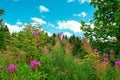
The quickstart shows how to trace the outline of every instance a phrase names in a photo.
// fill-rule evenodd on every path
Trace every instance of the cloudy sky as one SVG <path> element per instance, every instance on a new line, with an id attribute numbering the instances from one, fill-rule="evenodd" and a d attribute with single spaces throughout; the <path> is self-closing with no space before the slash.
<path id="1" fill-rule="evenodd" d="M 68 35 L 69 37 L 71 34 L 75 34 L 77 36 L 83 36 L 82 31 L 80 29 L 80 25 L 81 27 L 80 21 L 83 20 L 88 23 L 89 23 L 89 20 L 91 20 L 95 11 L 96 10 L 92 7 L 94 6 L 89 5 L 90 1 L 91 0 L 0 0 L 0 8 L 5 10 L 5 14 L 1 17 L 3 18 L 6 25 L 8 25 L 9 28 L 11 33 L 15 31 L 20 32 L 18 31 L 22 30 L 22 26 L 25 25 L 26 22 L 33 24 L 38 24 L 46 31 L 50 34 L 55 33 L 63 32 L 63 33 Z"/>

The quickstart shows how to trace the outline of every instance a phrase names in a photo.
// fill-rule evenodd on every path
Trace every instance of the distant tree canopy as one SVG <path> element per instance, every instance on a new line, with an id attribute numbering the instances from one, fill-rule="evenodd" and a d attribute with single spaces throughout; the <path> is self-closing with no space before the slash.
<path id="1" fill-rule="evenodd" d="M 0 50 L 6 49 L 5 48 L 7 44 L 8 39 L 10 38 L 10 34 L 8 28 L 4 23 L 1 17 L 0 19 Z M 0 16 L 2 16 L 4 14 L 4 10 L 0 9 Z"/>
<path id="2" fill-rule="evenodd" d="M 81 20 L 82 25 L 81 29 L 86 33 L 84 34 L 86 38 L 88 38 L 92 44 L 97 44 L 94 42 L 99 42 L 103 41 L 104 42 L 100 43 L 102 47 L 104 45 L 102 44 L 107 44 L 107 46 L 111 47 L 109 46 L 112 44 L 106 42 L 116 42 L 114 43 L 116 44 L 112 43 L 113 44 L 115 45 L 111 45 L 113 46 L 117 49 L 116 50 L 118 54 L 120 51 L 120 0 L 91 0 L 91 3 L 90 4 L 94 6 L 94 7 L 98 9 L 94 12 L 93 20 L 91 20 L 91 24 L 94 24 L 95 27 L 93 28 L 91 28 L 91 26 L 84 23 L 86 22 L 82 21 Z M 112 41 L 111 39 L 113 38 L 117 38 L 116 39 Z"/>
<path id="3" fill-rule="evenodd" d="M 4 14 L 4 10 L 2 9 L 0 9 L 0 16 Z"/>

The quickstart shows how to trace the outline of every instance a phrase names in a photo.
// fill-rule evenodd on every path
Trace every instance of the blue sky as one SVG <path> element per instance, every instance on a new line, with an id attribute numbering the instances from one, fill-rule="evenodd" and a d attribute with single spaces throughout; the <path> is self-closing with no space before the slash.
<path id="1" fill-rule="evenodd" d="M 69 37 L 71 34 L 75 34 L 77 36 L 83 36 L 82 31 L 80 29 L 80 25 L 81 27 L 80 21 L 83 20 L 88 23 L 90 19 L 92 19 L 94 11 L 95 13 L 95 8 L 92 7 L 94 6 L 89 5 L 90 1 L 91 0 L 0 0 L 0 8 L 5 10 L 5 14 L 1 17 L 5 20 L 4 21 L 9 28 L 11 32 L 15 32 L 13 31 L 19 32 L 25 24 L 27 22 L 28 22 L 34 25 L 34 24 L 38 24 L 46 31 L 50 34 L 54 33 L 63 32 L 63 33 L 68 35 Z"/>

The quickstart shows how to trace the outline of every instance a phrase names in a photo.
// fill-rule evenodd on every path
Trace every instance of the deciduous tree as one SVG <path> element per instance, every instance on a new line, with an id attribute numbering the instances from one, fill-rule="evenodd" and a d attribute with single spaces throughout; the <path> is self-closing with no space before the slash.
<path id="1" fill-rule="evenodd" d="M 94 6 L 97 10 L 94 13 L 93 20 L 91 20 L 91 24 L 94 24 L 95 27 L 93 28 L 89 25 L 88 25 L 83 21 L 81 21 L 82 25 L 81 29 L 84 31 L 85 35 L 90 41 L 90 42 L 94 44 L 94 43 L 97 44 L 94 42 L 100 42 L 101 46 L 103 46 L 103 44 L 107 44 L 107 47 L 111 46 L 112 47 L 113 46 L 114 46 L 114 49 L 115 47 L 117 53 L 120 53 L 120 0 L 91 0 L 91 3 L 90 4 Z M 110 40 L 114 38 L 115 38 L 114 40 Z M 112 45 L 110 43 L 114 44 L 114 45 L 110 46 Z"/>

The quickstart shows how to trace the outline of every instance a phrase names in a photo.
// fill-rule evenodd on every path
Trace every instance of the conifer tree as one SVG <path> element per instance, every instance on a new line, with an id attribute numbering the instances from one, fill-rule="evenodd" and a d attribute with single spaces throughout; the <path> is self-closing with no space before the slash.
<path id="1" fill-rule="evenodd" d="M 8 28 L 4 23 L 2 18 L 0 18 L 0 50 L 6 49 L 5 48 L 7 44 L 8 39 L 10 38 L 10 34 Z M 4 10 L 0 9 L 0 17 L 4 14 Z"/>

